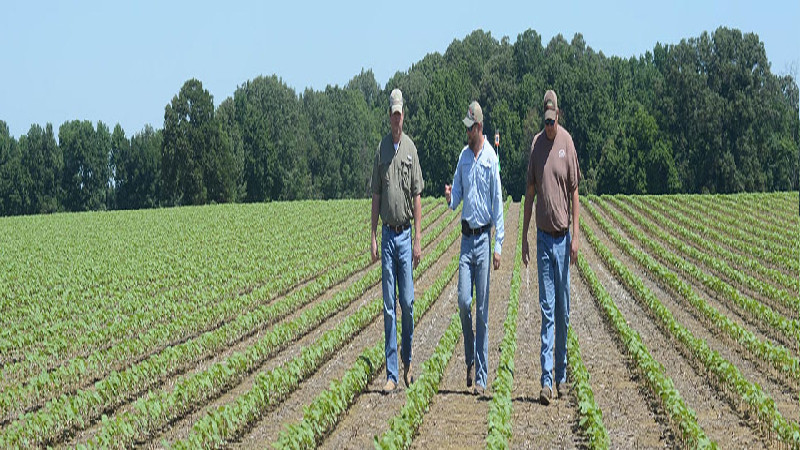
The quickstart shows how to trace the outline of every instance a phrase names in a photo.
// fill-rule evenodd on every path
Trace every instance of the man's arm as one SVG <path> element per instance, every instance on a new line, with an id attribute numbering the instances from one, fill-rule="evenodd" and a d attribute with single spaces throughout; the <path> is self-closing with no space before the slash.
<path id="1" fill-rule="evenodd" d="M 504 240 L 504 224 L 503 205 L 501 180 L 498 167 L 495 167 L 493 179 L 492 206 L 492 220 L 494 223 L 496 233 L 495 236 L 495 242 L 493 264 L 495 270 L 499 269 L 502 251 L 502 247 Z"/>
<path id="2" fill-rule="evenodd" d="M 421 199 L 420 195 L 416 195 L 413 200 L 414 206 L 413 210 L 414 226 L 413 255 L 413 268 L 416 269 L 421 259 L 421 209 L 422 211 L 421 203 Z"/>
<path id="3" fill-rule="evenodd" d="M 373 262 L 377 261 L 378 257 L 378 251 L 376 235 L 376 231 L 378 223 L 379 212 L 380 208 L 380 195 L 374 193 L 372 197 L 371 214 L 371 254 Z"/>
<path id="4" fill-rule="evenodd" d="M 462 197 L 462 190 L 460 168 L 460 156 L 459 158 L 453 179 L 453 184 L 451 189 L 449 185 L 445 185 L 445 198 L 447 202 L 450 209 L 455 210 L 460 202 Z"/>
<path id="5" fill-rule="evenodd" d="M 525 197 L 523 220 L 522 252 L 522 261 L 527 266 L 529 262 L 529 247 L 527 237 L 532 214 L 532 208 L 536 192 L 534 184 L 528 184 Z"/>
<path id="6" fill-rule="evenodd" d="M 571 264 L 576 262 L 578 254 L 579 244 L 578 240 L 579 236 L 579 200 L 578 189 L 575 189 L 572 194 L 572 217 L 573 229 L 571 237 L 570 262 Z"/>

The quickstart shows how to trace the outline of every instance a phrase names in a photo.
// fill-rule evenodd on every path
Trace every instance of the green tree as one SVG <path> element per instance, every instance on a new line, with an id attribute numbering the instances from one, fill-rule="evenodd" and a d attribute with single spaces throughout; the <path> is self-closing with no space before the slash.
<path id="1" fill-rule="evenodd" d="M 29 198 L 27 192 L 30 182 L 27 171 L 23 165 L 19 146 L 14 138 L 10 136 L 8 126 L 4 121 L 0 121 L 0 215 L 6 216 L 23 214 L 29 211 Z"/>
<path id="2" fill-rule="evenodd" d="M 244 165 L 245 161 L 244 146 L 238 122 L 236 122 L 235 105 L 233 99 L 229 97 L 222 102 L 217 109 L 216 115 L 224 134 L 230 142 L 233 159 L 233 169 L 236 187 L 235 199 L 238 201 L 244 199 L 246 192 L 246 184 L 244 178 Z"/>
<path id="3" fill-rule="evenodd" d="M 309 144 L 309 124 L 301 112 L 297 95 L 276 76 L 260 77 L 242 84 L 234 93 L 235 114 L 244 146 L 244 179 L 247 187 L 246 200 L 252 202 L 272 200 L 289 200 L 309 197 L 311 190 L 311 178 L 308 166 L 307 151 Z"/>
<path id="4" fill-rule="evenodd" d="M 466 131 L 461 121 L 470 102 L 476 98 L 467 76 L 456 70 L 436 72 L 432 77 L 427 103 L 422 105 L 421 113 L 424 117 L 416 142 L 425 184 L 424 192 L 428 195 L 439 195 L 443 192 L 445 184 L 452 184 L 458 158 L 466 143 Z"/>
<path id="5" fill-rule="evenodd" d="M 123 179 L 118 173 L 118 161 L 129 158 L 130 150 L 130 142 L 126 136 L 124 130 L 118 122 L 114 128 L 111 138 L 111 152 L 109 160 L 109 169 L 111 178 L 111 182 L 109 187 L 108 204 L 108 209 L 118 209 L 118 193 L 119 181 Z"/>
<path id="6" fill-rule="evenodd" d="M 191 79 L 186 81 L 180 91 L 165 108 L 162 156 L 162 194 L 166 203 L 174 205 L 191 204 L 203 204 L 209 202 L 225 203 L 235 200 L 236 188 L 235 160 L 231 148 L 230 138 L 224 133 L 216 118 L 211 94 L 203 88 L 199 80 Z"/>
<path id="7" fill-rule="evenodd" d="M 109 177 L 108 161 L 111 145 L 111 136 L 107 126 L 102 122 L 98 122 L 96 131 L 90 121 L 76 121 L 64 122 L 59 129 L 59 143 L 63 153 L 64 162 L 63 181 L 64 197 L 63 206 L 70 211 L 84 211 L 105 209 L 107 189 Z"/>
<path id="8" fill-rule="evenodd" d="M 151 208 L 159 206 L 161 175 L 161 151 L 163 144 L 162 131 L 155 131 L 150 125 L 146 125 L 144 129 L 132 136 L 128 146 L 121 142 L 114 147 L 119 150 L 115 153 L 114 163 L 116 168 L 115 177 L 117 208 L 122 209 L 134 209 Z"/>
<path id="9" fill-rule="evenodd" d="M 62 151 L 56 141 L 52 125 L 48 123 L 44 129 L 35 124 L 31 126 L 25 138 L 20 140 L 20 149 L 25 172 L 21 175 L 28 180 L 26 183 L 29 202 L 26 213 L 52 213 L 61 209 L 59 198 L 62 196 L 62 183 L 64 164 Z"/>
<path id="10" fill-rule="evenodd" d="M 325 198 L 366 197 L 369 193 L 372 163 L 379 138 L 377 120 L 368 106 L 360 89 L 344 89 L 328 86 L 324 92 L 314 92 L 308 89 L 303 97 L 303 110 L 309 121 L 312 140 L 312 150 L 309 154 L 309 166 L 314 187 L 314 197 Z"/>

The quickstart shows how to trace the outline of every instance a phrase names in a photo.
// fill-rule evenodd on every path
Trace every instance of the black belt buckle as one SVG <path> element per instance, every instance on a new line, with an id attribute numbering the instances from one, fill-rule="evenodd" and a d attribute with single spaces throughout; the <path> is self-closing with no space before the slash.
<path id="1" fill-rule="evenodd" d="M 388 228 L 396 233 L 400 233 L 404 231 L 410 227 L 410 224 L 407 224 L 398 226 L 390 225 L 386 225 Z"/>
<path id="2" fill-rule="evenodd" d="M 483 233 L 489 229 L 490 225 L 491 224 L 487 224 L 478 228 L 471 228 L 466 220 L 462 220 L 462 234 L 466 236 L 474 236 L 479 235 Z"/>
<path id="3" fill-rule="evenodd" d="M 552 232 L 541 229 L 540 230 L 554 238 L 558 238 L 562 237 L 566 235 L 568 231 L 568 228 L 565 228 L 565 229 L 557 231 Z"/>

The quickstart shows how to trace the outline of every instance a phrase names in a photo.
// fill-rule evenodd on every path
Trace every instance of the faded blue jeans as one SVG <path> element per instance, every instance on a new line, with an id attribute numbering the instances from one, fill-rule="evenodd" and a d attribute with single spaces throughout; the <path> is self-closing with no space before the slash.
<path id="1" fill-rule="evenodd" d="M 539 297 L 542 318 L 541 331 L 541 352 L 540 357 L 542 369 L 541 382 L 542 387 L 546 386 L 553 387 L 553 375 L 554 363 L 553 356 L 555 339 L 555 381 L 560 384 L 566 382 L 567 354 L 567 333 L 569 322 L 570 296 L 570 280 L 569 276 L 571 236 L 568 231 L 564 236 L 555 238 L 542 231 L 537 230 L 537 257 Z"/>
<path id="2" fill-rule="evenodd" d="M 384 225 L 382 231 L 381 253 L 382 267 L 382 286 L 384 305 L 383 311 L 385 335 L 385 352 L 387 372 L 387 380 L 391 380 L 397 384 L 398 380 L 396 309 L 397 299 L 402 312 L 402 341 L 401 356 L 405 365 L 411 364 L 411 349 L 414 325 L 413 316 L 414 290 L 413 282 L 412 247 L 412 233 L 410 227 L 398 234 Z"/>
<path id="3" fill-rule="evenodd" d="M 486 389 L 488 374 L 488 309 L 490 277 L 490 246 L 491 232 L 488 230 L 476 236 L 462 236 L 459 264 L 458 295 L 458 303 L 464 341 L 465 359 L 467 368 L 475 363 L 475 383 Z M 473 335 L 471 307 L 473 295 L 473 285 L 475 290 L 476 304 L 476 329 Z"/>

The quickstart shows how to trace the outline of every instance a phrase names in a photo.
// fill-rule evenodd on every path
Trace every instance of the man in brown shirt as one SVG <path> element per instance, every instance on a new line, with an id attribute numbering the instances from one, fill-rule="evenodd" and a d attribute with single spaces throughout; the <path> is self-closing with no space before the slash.
<path id="1" fill-rule="evenodd" d="M 411 359 L 411 347 L 414 327 L 413 312 L 414 295 L 413 272 L 421 258 L 420 234 L 421 230 L 421 203 L 420 196 L 424 186 L 417 150 L 414 143 L 403 131 L 404 114 L 402 92 L 395 88 L 390 95 L 390 114 L 391 132 L 380 141 L 375 158 L 372 176 L 371 248 L 372 261 L 379 258 L 376 231 L 379 215 L 383 224 L 380 254 L 382 265 L 382 285 L 384 308 L 385 349 L 387 376 L 384 392 L 393 392 L 398 384 L 396 305 L 398 300 L 402 311 L 402 343 L 401 354 L 404 370 L 404 380 L 407 387 L 413 382 Z M 410 223 L 412 218 L 414 224 L 413 243 Z"/>
<path id="2" fill-rule="evenodd" d="M 553 374 L 559 397 L 565 394 L 567 356 L 566 347 L 569 318 L 569 265 L 578 258 L 579 208 L 578 186 L 580 171 L 573 141 L 567 130 L 558 125 L 559 112 L 556 93 L 549 89 L 544 96 L 544 106 L 545 127 L 532 140 L 527 175 L 527 185 L 524 210 L 522 249 L 522 259 L 527 267 L 529 260 L 529 248 L 527 237 L 534 200 L 536 204 L 535 213 L 537 232 L 537 262 L 540 306 L 542 315 L 540 360 L 542 368 L 540 402 L 547 406 L 552 398 Z M 555 348 L 555 365 L 552 357 Z M 570 232 L 570 218 L 573 227 Z"/>

